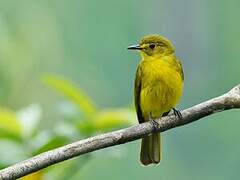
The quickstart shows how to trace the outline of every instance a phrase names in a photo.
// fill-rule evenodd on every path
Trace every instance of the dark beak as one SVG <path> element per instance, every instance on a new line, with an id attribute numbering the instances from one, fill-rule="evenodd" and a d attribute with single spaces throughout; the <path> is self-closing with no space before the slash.
<path id="1" fill-rule="evenodd" d="M 131 50 L 139 50 L 143 49 L 139 46 L 141 45 L 134 45 L 130 46 L 126 49 Z"/>

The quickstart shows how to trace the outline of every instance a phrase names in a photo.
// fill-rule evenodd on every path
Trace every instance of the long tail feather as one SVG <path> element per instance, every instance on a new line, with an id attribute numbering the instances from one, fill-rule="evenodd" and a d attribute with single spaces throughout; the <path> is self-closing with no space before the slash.
<path id="1" fill-rule="evenodd" d="M 153 134 L 143 138 L 142 140 L 141 147 L 140 160 L 143 165 L 156 164 L 158 164 L 160 162 L 161 158 L 161 144 L 160 139 L 161 141 L 160 134 L 161 133 L 156 133 L 158 134 Z"/>

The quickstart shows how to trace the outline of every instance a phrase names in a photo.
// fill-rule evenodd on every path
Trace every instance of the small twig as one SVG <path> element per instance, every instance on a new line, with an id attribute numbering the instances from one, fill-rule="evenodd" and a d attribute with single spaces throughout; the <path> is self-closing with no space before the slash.
<path id="1" fill-rule="evenodd" d="M 0 179 L 6 180 L 19 178 L 23 176 L 34 172 L 49 166 L 66 160 L 84 154 L 101 149 L 111 146 L 113 146 L 132 141 L 139 139 L 151 133 L 155 130 L 150 123 L 142 123 L 144 124 L 136 125 L 131 127 L 116 131 L 99 135 L 85 139 L 81 140 L 77 142 L 48 151 L 16 164 L 1 170 L 0 171 Z M 173 116 L 168 116 L 161 119 L 155 119 L 159 124 L 157 131 L 161 132 L 180 126 L 193 122 L 211 114 L 235 108 L 240 108 L 240 84 L 227 93 L 221 96 L 207 101 L 194 106 L 188 109 L 182 111 L 182 119 L 178 119 L 177 117 Z"/>

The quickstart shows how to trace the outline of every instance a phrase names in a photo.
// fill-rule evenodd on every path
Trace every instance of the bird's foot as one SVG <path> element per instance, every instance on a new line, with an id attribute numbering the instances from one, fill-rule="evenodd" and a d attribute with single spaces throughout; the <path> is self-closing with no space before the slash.
<path id="1" fill-rule="evenodd" d="M 149 117 L 149 121 L 153 128 L 153 132 L 156 133 L 154 132 L 158 132 L 159 124 L 156 120 L 151 117 L 151 114 Z"/>
<path id="2" fill-rule="evenodd" d="M 178 117 L 181 121 L 183 118 L 183 117 L 181 113 L 182 112 L 178 110 L 174 108 L 173 107 L 173 112 L 176 117 Z"/>

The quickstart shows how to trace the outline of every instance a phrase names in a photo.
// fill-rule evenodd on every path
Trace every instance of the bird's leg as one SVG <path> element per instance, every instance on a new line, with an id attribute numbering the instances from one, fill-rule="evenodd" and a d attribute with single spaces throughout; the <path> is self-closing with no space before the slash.
<path id="1" fill-rule="evenodd" d="M 181 121 L 183 118 L 183 117 L 180 111 L 174 108 L 173 107 L 173 112 L 175 116 L 177 116 Z"/>
<path id="2" fill-rule="evenodd" d="M 153 132 L 157 132 L 159 124 L 158 123 L 154 118 L 153 120 L 151 113 L 149 113 L 149 118 L 150 124 L 151 124 L 153 128 Z"/>

